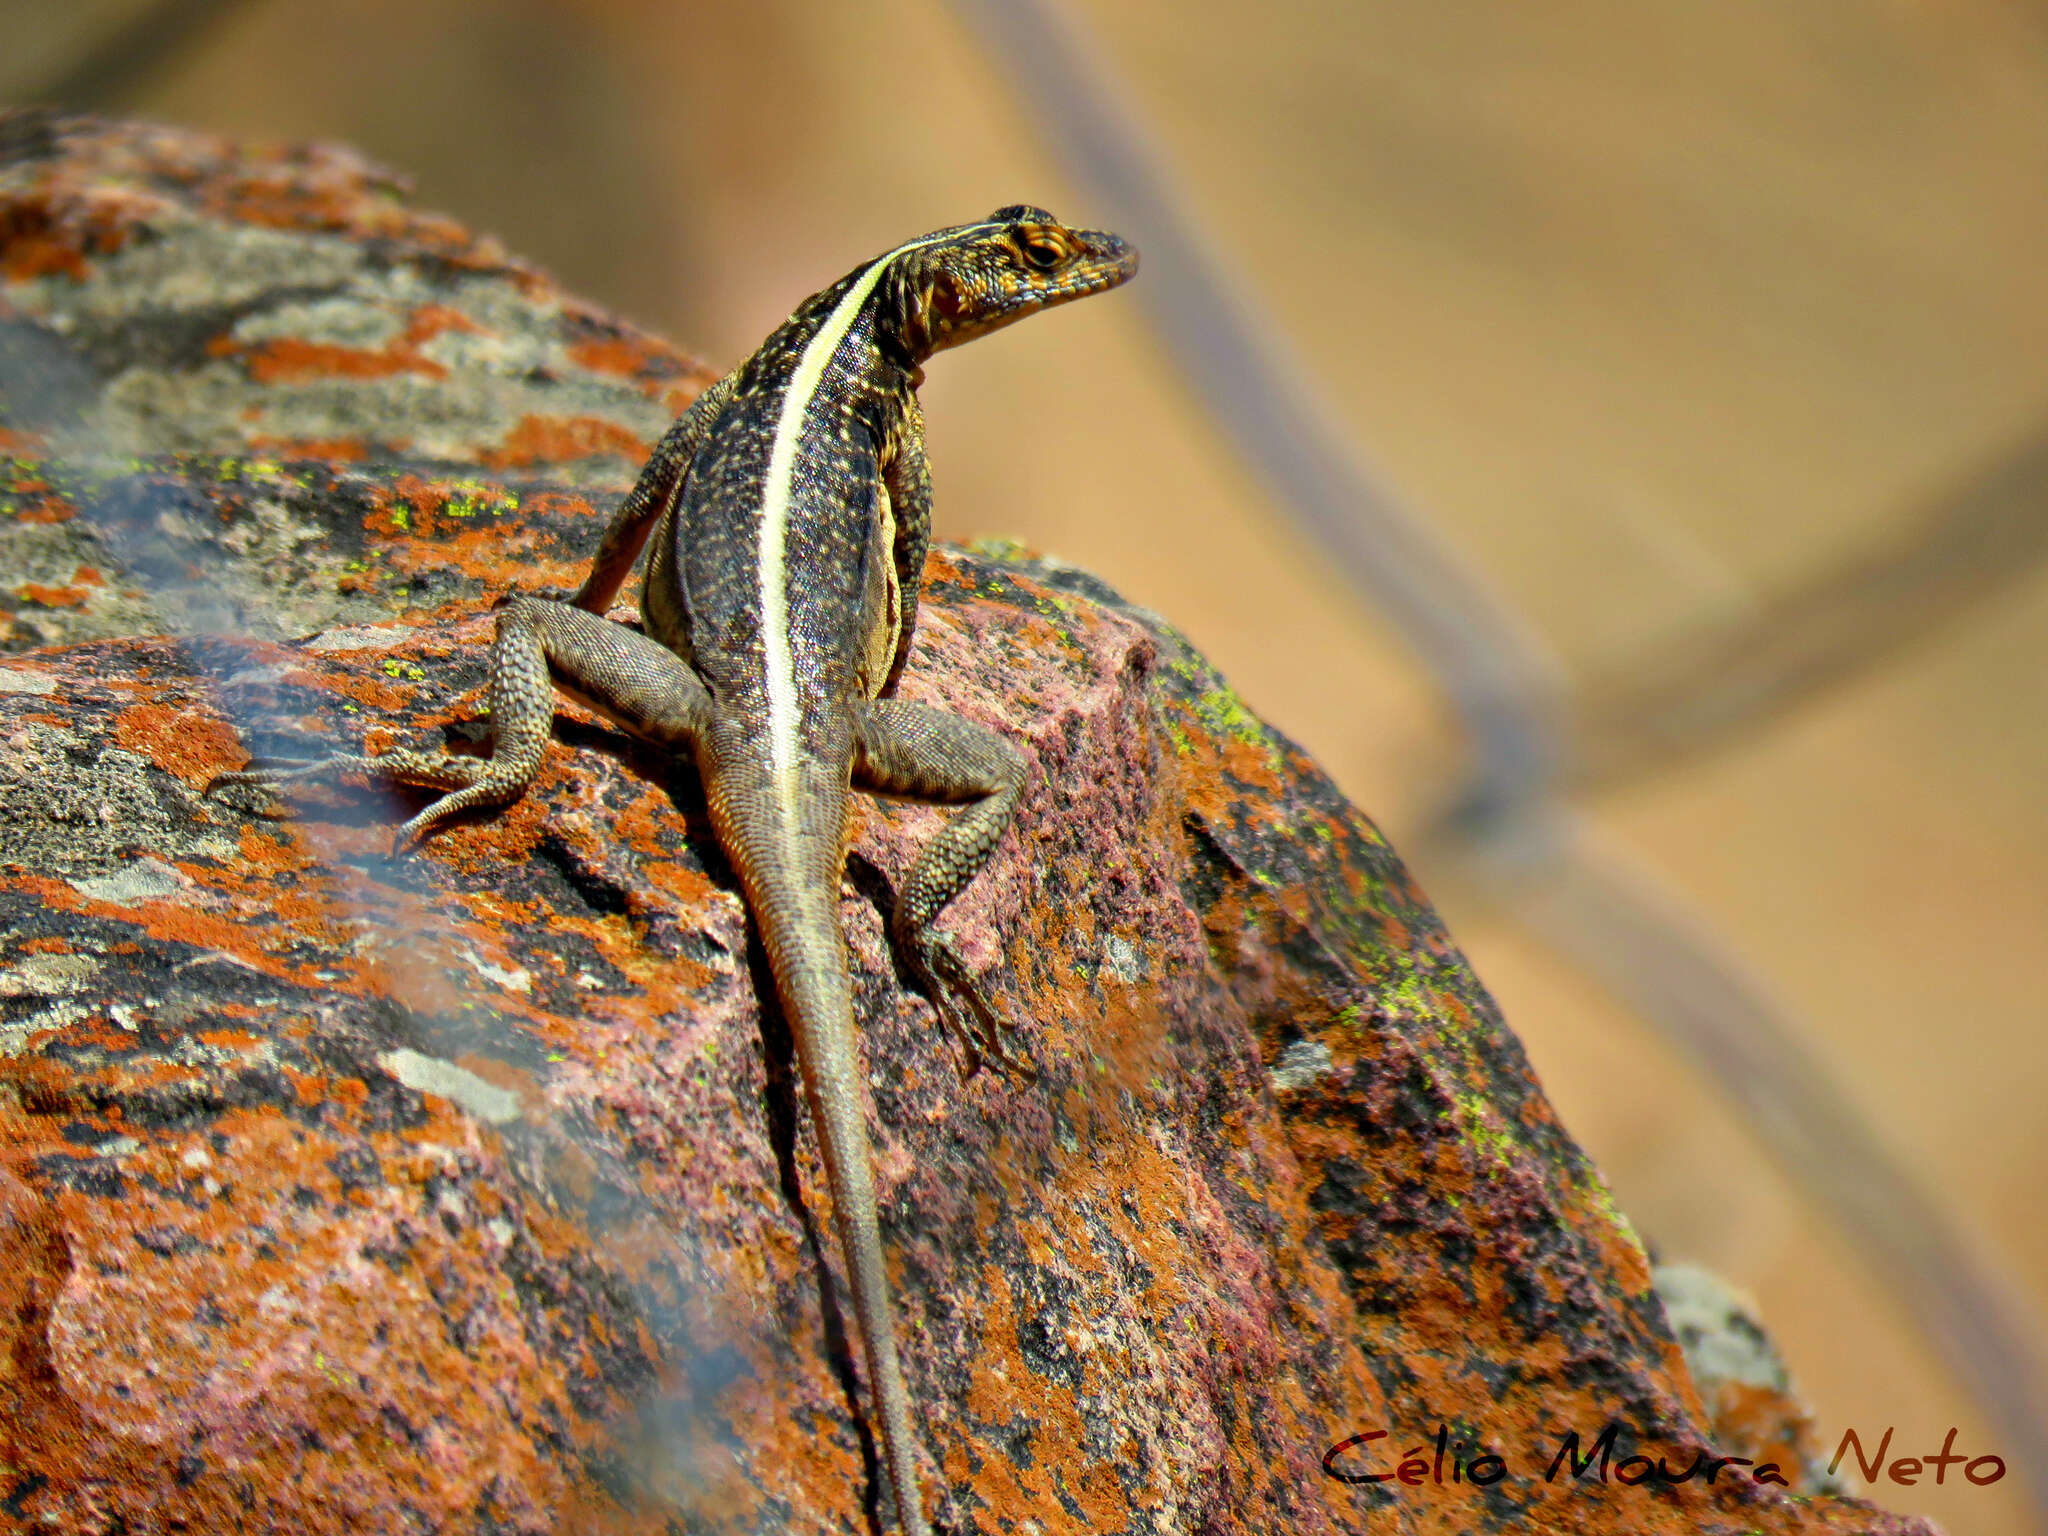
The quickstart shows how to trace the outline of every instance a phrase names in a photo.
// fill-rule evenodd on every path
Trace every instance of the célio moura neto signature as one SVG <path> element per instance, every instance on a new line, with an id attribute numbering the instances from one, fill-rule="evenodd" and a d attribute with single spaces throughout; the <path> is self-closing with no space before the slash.
<path id="1" fill-rule="evenodd" d="M 1321 1460 L 1324 1472 L 1335 1480 L 1355 1484 L 1398 1484 L 1409 1487 L 1469 1483 L 1485 1487 L 1511 1475 L 1506 1459 L 1477 1442 L 1454 1438 L 1447 1425 L 1438 1424 L 1431 1440 L 1406 1451 L 1391 1466 L 1381 1459 L 1387 1450 L 1372 1443 L 1392 1438 L 1391 1430 L 1364 1430 L 1332 1445 Z M 1610 1421 L 1584 1449 L 1578 1430 L 1566 1431 L 1540 1476 L 1552 1483 L 1569 1469 L 1569 1478 L 1632 1486 L 1669 1486 L 1697 1480 L 1711 1484 L 1724 1472 L 1763 1485 L 1790 1486 L 1779 1464 L 1693 1449 L 1690 1460 L 1637 1453 L 1616 1458 L 1617 1439 L 1625 1426 Z M 1915 1486 L 1931 1471 L 1933 1484 L 1943 1485 L 1950 1468 L 1962 1463 L 1962 1476 L 1973 1485 L 1988 1485 L 2003 1479 L 2007 1464 L 1995 1453 L 1969 1458 L 1953 1449 L 1959 1429 L 1949 1428 L 1940 1452 L 1923 1457 L 1903 1456 L 1887 1461 L 1895 1430 L 1888 1425 L 1871 1453 L 1854 1429 L 1845 1431 L 1827 1471 L 1833 1475 L 1852 1453 L 1857 1472 L 1867 1483 L 1887 1479 L 1902 1486 Z"/>

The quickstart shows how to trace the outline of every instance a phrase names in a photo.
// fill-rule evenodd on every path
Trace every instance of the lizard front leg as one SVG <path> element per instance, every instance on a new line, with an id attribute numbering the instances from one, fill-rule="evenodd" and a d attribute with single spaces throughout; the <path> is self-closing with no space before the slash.
<path id="1" fill-rule="evenodd" d="M 629 574 L 652 526 L 676 499 L 690 465 L 709 439 L 711 427 L 733 396 L 737 374 L 728 374 L 703 391 L 663 435 L 632 488 L 613 514 L 585 582 L 571 601 L 576 607 L 598 614 L 605 612 Z"/>
<path id="2" fill-rule="evenodd" d="M 552 728 L 554 679 L 641 739 L 680 750 L 690 746 L 708 717 L 711 700 L 701 680 L 679 657 L 638 632 L 565 603 L 514 596 L 500 610 L 489 665 L 489 703 L 494 745 L 488 758 L 402 749 L 374 755 L 344 754 L 289 770 L 256 770 L 219 776 L 208 791 L 232 784 L 272 785 L 335 773 L 358 772 L 383 780 L 441 789 L 447 792 L 400 827 L 396 846 L 404 847 L 452 816 L 475 806 L 507 803 L 522 794 L 539 771 Z"/>
<path id="3" fill-rule="evenodd" d="M 940 912 L 983 868 L 1012 815 L 1027 773 L 1023 755 L 996 733 L 934 707 L 884 698 L 865 703 L 856 711 L 854 782 L 864 789 L 943 803 L 967 804 L 917 856 L 898 893 L 891 928 L 893 941 L 933 1003 L 943 1024 L 963 1045 L 970 1075 L 987 1057 L 1006 1069 L 1028 1070 L 1003 1044 L 1008 1024 L 989 1006 L 948 936 L 933 927 Z"/>

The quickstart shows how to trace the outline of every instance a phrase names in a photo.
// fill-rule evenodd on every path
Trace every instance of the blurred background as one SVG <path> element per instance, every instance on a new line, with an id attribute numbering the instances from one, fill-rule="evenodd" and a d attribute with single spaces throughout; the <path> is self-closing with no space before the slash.
<path id="1" fill-rule="evenodd" d="M 641 0 L 0 0 L 0 101 L 55 100 L 268 139 L 340 138 L 411 176 L 421 201 L 491 231 L 583 293 L 725 365 L 745 354 L 804 296 L 906 236 L 1020 200 L 1137 237 L 1149 269 L 1134 289 L 940 360 L 924 393 L 943 537 L 1009 536 L 1095 571 L 1193 636 L 1256 709 L 1307 747 L 1407 853 L 1524 1041 L 1560 1111 L 1659 1255 L 1704 1263 L 1754 1295 L 1833 1446 L 1846 1427 L 1901 1454 L 2002 1454 L 2004 1482 L 1874 1489 L 1879 1502 L 1989 1536 L 2042 1529 L 2026 1498 L 2041 1479 L 2037 1321 L 2048 1300 L 2048 349 L 2048 6 L 1983 0 L 1549 0 L 1541 7 L 1463 0 L 1062 0 L 1063 33 L 1033 4 L 951 0 L 693 5 Z M 1304 451 L 1242 409 L 1273 400 L 1325 430 Z M 1266 351 L 1240 371 L 1203 316 L 1228 315 Z M 1333 449 L 1343 473 L 1286 481 Z"/>

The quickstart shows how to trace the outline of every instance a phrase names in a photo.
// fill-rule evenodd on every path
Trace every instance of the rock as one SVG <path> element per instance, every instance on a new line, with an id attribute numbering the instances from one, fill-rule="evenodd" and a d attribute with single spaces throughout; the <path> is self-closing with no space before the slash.
<path id="1" fill-rule="evenodd" d="M 1782 1466 L 1795 1492 L 1844 1494 L 1855 1490 L 1852 1479 L 1828 1471 L 1832 1449 L 1821 1441 L 1818 1424 L 1761 1320 L 1755 1302 L 1708 1270 L 1689 1263 L 1658 1263 L 1652 1272 L 1670 1327 L 1685 1352 L 1686 1364 L 1706 1410 L 1714 1441 L 1726 1451 Z"/>
<path id="2" fill-rule="evenodd" d="M 0 338 L 6 440 L 0 568 L 24 654 L 0 661 L 0 1330 L 0 1509 L 27 1530 L 622 1533 L 872 1529 L 876 1472 L 820 1167 L 780 1016 L 693 776 L 569 709 L 534 792 L 393 861 L 390 832 L 415 798 L 346 783 L 304 789 L 291 816 L 208 782 L 249 756 L 465 735 L 497 593 L 567 586 L 637 454 L 707 375 L 443 220 L 407 210 L 389 178 L 336 149 L 250 154 L 198 134 L 21 114 L 0 120 Z M 843 906 L 863 1027 L 885 1228 L 935 1514 L 950 1528 L 989 1531 L 1927 1532 L 1925 1524 L 1732 1476 L 1631 1485 L 1642 1454 L 1683 1472 L 1709 1434 L 1638 1242 L 1544 1098 L 1513 1035 L 1385 841 L 1299 750 L 1261 723 L 1168 625 L 1058 563 L 992 548 L 934 552 L 905 692 L 1002 728 L 1033 762 L 1018 825 L 948 920 L 1010 1018 L 1037 1079 L 971 1078 L 889 960 L 880 912 L 939 811 L 863 801 Z M 1419 1447 L 1422 1483 L 1353 1481 Z M 1544 1474 L 1574 1431 L 1587 1473 Z"/>

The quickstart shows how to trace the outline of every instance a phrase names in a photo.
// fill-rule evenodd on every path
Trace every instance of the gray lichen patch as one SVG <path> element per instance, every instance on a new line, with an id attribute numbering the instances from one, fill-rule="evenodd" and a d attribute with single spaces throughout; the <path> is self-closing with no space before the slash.
<path id="1" fill-rule="evenodd" d="M 21 1054 L 36 1037 L 46 1032 L 64 1029 L 89 1017 L 93 1010 L 80 1003 L 64 998 L 46 1008 L 25 1016 L 0 1022 L 0 1057 L 10 1057 Z"/>
<path id="2" fill-rule="evenodd" d="M 0 1058 L 19 1054 L 35 1036 L 44 1031 L 63 1028 L 86 1017 L 91 1009 L 71 996 L 87 987 L 101 970 L 103 962 L 89 954 L 36 952 L 27 954 L 0 969 L 0 1004 L 23 999 L 43 1000 L 45 1006 L 25 1010 L 9 1007 L 0 1016 Z"/>
<path id="3" fill-rule="evenodd" d="M 181 783 L 138 754 L 43 721 L 14 719 L 0 710 L 0 825 L 7 827 L 5 862 L 31 873 L 85 881 L 126 870 L 142 848 L 172 854 L 189 849 L 197 834 L 195 797 Z"/>
<path id="4" fill-rule="evenodd" d="M 422 356 L 455 372 L 475 371 L 517 378 L 541 371 L 560 369 L 563 362 L 560 345 L 555 337 L 524 332 L 473 331 L 450 328 L 422 344 Z M 631 410 L 631 401 L 605 386 L 596 396 L 587 397 L 583 404 L 611 414 L 614 409 Z M 550 396 L 549 409 L 560 410 L 563 404 L 558 396 Z"/>
<path id="5" fill-rule="evenodd" d="M 321 631 L 309 637 L 304 643 L 307 650 L 319 653 L 335 653 L 360 650 L 387 649 L 405 639 L 410 630 L 401 626 L 362 625 L 338 627 Z"/>
<path id="6" fill-rule="evenodd" d="M 1334 1058 L 1330 1048 L 1319 1041 L 1297 1040 L 1284 1048 L 1275 1064 L 1268 1072 L 1268 1081 L 1274 1093 L 1285 1093 L 1313 1087 L 1333 1070 Z"/>
<path id="7" fill-rule="evenodd" d="M 1685 1350 L 1696 1377 L 1728 1380 L 1781 1392 L 1791 1389 L 1790 1376 L 1773 1343 L 1754 1320 L 1758 1309 L 1753 1302 L 1712 1272 L 1693 1264 L 1669 1263 L 1656 1266 L 1653 1277 L 1674 1336 Z"/>
<path id="8" fill-rule="evenodd" d="M 6 294 L 15 307 L 64 333 L 88 326 L 123 322 L 144 312 L 221 310 L 258 303 L 277 294 L 339 284 L 362 269 L 364 256 L 360 248 L 333 238 L 280 232 L 248 225 L 166 216 L 144 237 L 96 260 L 92 282 L 81 284 L 64 275 L 43 276 L 9 285 Z"/>
<path id="9" fill-rule="evenodd" d="M 450 332 L 437 339 L 444 355 L 476 365 L 442 378 L 406 373 L 370 379 L 315 377 L 255 390 L 240 363 L 219 360 L 177 371 L 143 367 L 128 369 L 106 387 L 94 422 L 100 439 L 114 454 L 239 453 L 258 442 L 351 442 L 421 460 L 471 463 L 504 447 L 512 430 L 525 418 L 595 418 L 617 425 L 645 443 L 656 441 L 671 420 L 662 403 L 590 379 L 545 377 L 546 363 L 520 363 L 515 354 L 536 349 Z M 625 486 L 635 466 L 624 453 L 567 461 L 550 469 L 568 483 Z"/>
<path id="10" fill-rule="evenodd" d="M 285 302 L 246 315 L 237 321 L 230 332 L 235 340 L 246 343 L 280 339 L 366 350 L 381 348 L 405 334 L 405 312 L 397 306 L 349 294 L 299 302 Z"/>
<path id="11" fill-rule="evenodd" d="M 535 296 L 527 286 L 503 276 L 481 274 L 467 276 L 460 283 L 447 287 L 438 300 L 459 312 L 485 334 L 503 337 L 528 336 L 556 338 L 562 335 L 562 306 L 558 296 Z"/>
<path id="12" fill-rule="evenodd" d="M 58 997 L 77 991 L 101 969 L 102 961 L 87 954 L 36 952 L 0 969 L 0 998 L 39 997 Z"/>
<path id="13" fill-rule="evenodd" d="M 93 900 L 126 905 L 176 895 L 186 884 L 175 869 L 154 857 L 145 856 L 136 859 L 110 874 L 77 879 L 73 883 L 80 892 Z"/>
<path id="14" fill-rule="evenodd" d="M 398 1080 L 417 1091 L 435 1094 L 454 1102 L 488 1124 L 503 1125 L 517 1119 L 523 1111 L 519 1094 L 494 1084 L 452 1062 L 403 1048 L 381 1053 L 378 1062 Z"/>
<path id="15" fill-rule="evenodd" d="M 58 523 L 0 522 L 0 653 L 132 634 L 162 632 L 163 616 L 148 596 L 123 580 L 117 559 L 93 529 L 76 520 Z"/>
<path id="16" fill-rule="evenodd" d="M 144 473 L 107 480 L 79 520 L 43 532 L 69 530 L 108 575 L 105 587 L 87 589 L 84 608 L 59 610 L 36 627 L 52 637 L 28 644 L 110 637 L 123 634 L 226 633 L 265 639 L 300 634 L 340 621 L 382 617 L 388 604 L 348 590 L 340 578 L 349 555 L 337 547 L 336 529 L 311 494 L 287 482 L 268 494 L 239 483 L 231 495 L 199 476 Z M 16 541 L 0 540 L 0 586 L 22 580 L 20 560 L 37 552 L 33 528 Z M 15 621 L 26 626 L 42 617 L 24 604 Z M 62 569 L 61 547 L 44 561 Z"/>
<path id="17" fill-rule="evenodd" d="M 97 402 L 80 413 L 81 438 L 71 449 L 127 458 L 176 453 L 242 453 L 263 442 L 353 443 L 371 453 L 470 463 L 504 449 L 525 420 L 595 420 L 651 444 L 667 426 L 671 412 L 635 382 L 578 362 L 559 300 L 499 273 L 453 273 L 411 261 L 380 262 L 335 238 L 169 216 L 119 251 L 96 258 L 90 282 L 54 275 L 0 285 L 0 293 L 25 320 L 37 322 L 97 378 Z M 629 456 L 600 453 L 566 466 L 573 481 L 623 484 L 635 467 Z"/>

